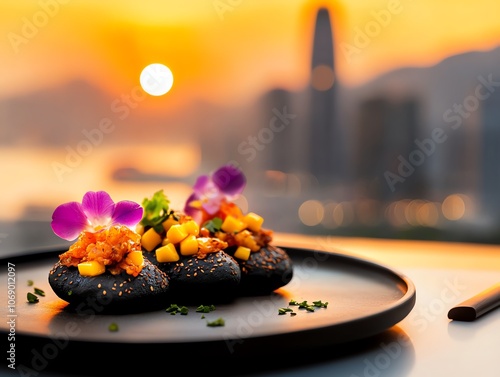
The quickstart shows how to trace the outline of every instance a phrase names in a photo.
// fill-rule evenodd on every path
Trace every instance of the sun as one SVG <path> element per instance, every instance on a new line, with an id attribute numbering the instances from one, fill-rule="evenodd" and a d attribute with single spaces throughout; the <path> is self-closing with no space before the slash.
<path id="1" fill-rule="evenodd" d="M 153 96 L 161 96 L 169 92 L 173 85 L 173 74 L 171 70 L 166 66 L 162 64 L 158 63 L 150 64 L 143 69 L 140 75 L 140 84 L 144 91 L 149 94 Z"/>

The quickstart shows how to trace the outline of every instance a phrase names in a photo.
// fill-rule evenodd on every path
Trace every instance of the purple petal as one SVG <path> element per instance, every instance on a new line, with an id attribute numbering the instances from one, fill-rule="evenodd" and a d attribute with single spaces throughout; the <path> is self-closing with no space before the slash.
<path id="1" fill-rule="evenodd" d="M 204 195 L 208 185 L 210 185 L 211 182 L 210 177 L 206 175 L 203 175 L 198 177 L 196 181 L 194 187 L 193 185 L 194 193 L 199 197 L 200 197 Z"/>
<path id="2" fill-rule="evenodd" d="M 189 216 L 191 216 L 199 225 L 201 221 L 203 216 L 202 215 L 202 211 L 198 208 L 192 206 L 189 204 L 193 201 L 199 200 L 199 197 L 194 193 L 189 196 L 189 197 L 186 201 L 184 208 L 184 213 Z"/>
<path id="3" fill-rule="evenodd" d="M 193 201 L 199 200 L 199 197 L 195 194 L 197 193 L 192 193 L 188 198 L 186 201 L 184 208 L 184 213 L 190 216 L 193 216 L 194 213 L 198 211 L 199 211 L 199 209 L 192 206 L 191 205 L 190 203 Z"/>
<path id="4" fill-rule="evenodd" d="M 246 179 L 244 175 L 241 170 L 232 165 L 223 166 L 213 173 L 212 177 L 212 181 L 216 184 L 220 191 L 229 196 L 234 197 L 238 195 L 242 192 L 244 188 L 246 183 Z"/>
<path id="5" fill-rule="evenodd" d="M 84 196 L 82 202 L 82 208 L 84 212 L 88 219 L 94 227 L 99 226 L 108 226 L 115 210 L 115 204 L 108 193 L 104 191 L 100 191 L 96 192 L 88 191 Z"/>
<path id="6" fill-rule="evenodd" d="M 216 213 L 217 213 L 220 208 L 221 202 L 224 197 L 223 195 L 220 195 L 216 197 L 213 197 L 209 200 L 205 202 L 202 203 L 202 207 L 208 214 L 212 215 Z"/>
<path id="7" fill-rule="evenodd" d="M 52 218 L 51 227 L 56 235 L 66 240 L 70 241 L 76 239 L 79 235 L 88 225 L 88 221 L 81 204 L 77 202 L 70 202 L 58 206 L 53 213 Z"/>
<path id="8" fill-rule="evenodd" d="M 112 224 L 119 224 L 124 225 L 130 227 L 135 227 L 139 223 L 142 218 L 143 214 L 143 207 L 137 203 L 130 201 L 124 200 L 126 201 L 121 201 L 116 204 L 114 212 L 112 216 Z"/>

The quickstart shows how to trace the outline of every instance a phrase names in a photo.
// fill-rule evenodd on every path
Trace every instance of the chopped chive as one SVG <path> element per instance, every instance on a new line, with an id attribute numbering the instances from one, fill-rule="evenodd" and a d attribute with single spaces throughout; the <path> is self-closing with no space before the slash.
<path id="1" fill-rule="evenodd" d="M 114 323 L 112 323 L 108 326 L 108 330 L 112 332 L 115 332 L 119 330 L 119 328 L 117 324 L 113 322 Z"/>
<path id="2" fill-rule="evenodd" d="M 45 296 L 45 292 L 41 289 L 35 287 L 34 289 L 34 293 L 39 296 Z"/>
<path id="3" fill-rule="evenodd" d="M 215 310 L 215 305 L 201 305 L 197 307 L 196 312 L 208 313 Z"/>
<path id="4" fill-rule="evenodd" d="M 207 321 L 207 326 L 211 327 L 224 326 L 225 324 L 225 322 L 223 318 L 219 318 L 213 321 Z"/>
<path id="5" fill-rule="evenodd" d="M 290 312 L 292 312 L 294 311 L 290 308 L 279 308 L 278 310 L 278 314 L 281 315 L 283 315 Z"/>
<path id="6" fill-rule="evenodd" d="M 327 308 L 328 304 L 328 302 L 323 302 L 320 300 L 316 301 L 313 301 L 313 305 L 316 307 L 320 307 Z"/>
<path id="7" fill-rule="evenodd" d="M 27 299 L 29 303 L 35 303 L 39 302 L 39 297 L 34 294 L 30 292 L 28 292 L 27 295 Z"/>
<path id="8" fill-rule="evenodd" d="M 179 314 L 183 315 L 187 315 L 189 311 L 189 309 L 185 306 L 180 306 L 176 304 L 171 304 L 167 309 L 166 307 L 166 312 L 170 313 L 171 315 L 175 315 L 179 313 Z"/>

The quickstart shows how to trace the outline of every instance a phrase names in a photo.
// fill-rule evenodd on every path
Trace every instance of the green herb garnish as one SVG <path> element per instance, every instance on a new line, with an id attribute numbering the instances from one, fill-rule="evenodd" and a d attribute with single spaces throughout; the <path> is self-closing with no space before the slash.
<path id="1" fill-rule="evenodd" d="M 144 198 L 142 204 L 144 210 L 143 217 L 139 223 L 145 227 L 153 227 L 156 232 L 160 233 L 164 231 L 162 224 L 170 215 L 173 215 L 173 211 L 169 211 L 169 206 L 170 202 L 164 193 L 163 189 L 154 193 L 152 199 Z"/>
<path id="2" fill-rule="evenodd" d="M 197 307 L 196 312 L 208 313 L 215 310 L 215 305 L 201 305 Z"/>
<path id="3" fill-rule="evenodd" d="M 310 312 L 313 312 L 315 309 L 314 305 L 310 305 L 307 301 L 298 302 L 294 300 L 292 300 L 288 303 L 291 305 L 299 306 L 299 309 L 304 309 Z"/>
<path id="4" fill-rule="evenodd" d="M 45 292 L 41 289 L 35 287 L 34 289 L 34 293 L 39 296 L 45 296 Z"/>
<path id="5" fill-rule="evenodd" d="M 34 294 L 30 292 L 28 292 L 27 295 L 27 299 L 29 303 L 35 303 L 39 302 L 39 297 Z"/>
<path id="6" fill-rule="evenodd" d="M 293 314 L 293 310 L 290 308 L 279 308 L 278 310 L 278 314 L 280 315 L 284 315 L 284 314 L 292 312 Z"/>
<path id="7" fill-rule="evenodd" d="M 298 306 L 300 310 L 301 309 L 305 309 L 305 310 L 310 312 L 314 312 L 316 308 L 327 308 L 328 304 L 328 302 L 324 302 L 321 300 L 313 301 L 312 305 L 311 303 L 310 305 L 306 300 L 300 302 L 293 299 L 289 301 L 289 305 L 294 306 Z M 286 308 L 281 308 L 280 311 L 286 310 Z M 279 312 L 279 314 L 285 314 L 285 312 Z M 291 308 L 290 310 L 287 311 L 291 311 Z"/>
<path id="8" fill-rule="evenodd" d="M 213 321 L 207 321 L 207 326 L 211 327 L 224 326 L 225 324 L 225 322 L 223 318 L 219 318 Z"/>
<path id="9" fill-rule="evenodd" d="M 112 323 L 108 326 L 108 330 L 112 332 L 115 332 L 119 330 L 119 328 L 117 324 L 113 322 L 114 323 Z"/>
<path id="10" fill-rule="evenodd" d="M 28 286 L 33 286 L 34 282 L 33 280 L 28 280 L 27 283 Z"/>
<path id="11" fill-rule="evenodd" d="M 176 304 L 171 304 L 166 310 L 166 312 L 170 313 L 172 315 L 180 314 L 183 315 L 187 315 L 189 311 L 189 309 L 185 306 L 180 306 Z"/>
<path id="12" fill-rule="evenodd" d="M 212 233 L 215 233 L 221 230 L 221 227 L 223 223 L 223 221 L 222 219 L 218 217 L 214 217 L 213 219 L 209 220 L 202 225 L 202 227 L 206 228 L 208 230 Z"/>

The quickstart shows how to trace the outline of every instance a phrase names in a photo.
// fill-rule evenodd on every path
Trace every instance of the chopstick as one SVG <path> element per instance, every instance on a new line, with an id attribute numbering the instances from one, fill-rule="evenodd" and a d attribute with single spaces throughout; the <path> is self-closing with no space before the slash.
<path id="1" fill-rule="evenodd" d="M 473 321 L 488 312 L 500 306 L 500 283 L 497 283 L 474 296 L 451 308 L 448 313 L 448 318 L 457 321 Z"/>

